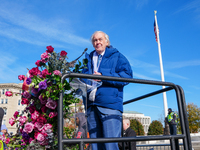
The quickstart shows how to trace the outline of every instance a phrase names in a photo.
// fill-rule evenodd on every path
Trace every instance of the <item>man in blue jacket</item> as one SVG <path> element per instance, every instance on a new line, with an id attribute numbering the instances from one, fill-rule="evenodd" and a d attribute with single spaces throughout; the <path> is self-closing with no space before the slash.
<path id="1" fill-rule="evenodd" d="M 122 118 L 123 106 L 123 87 L 129 83 L 123 82 L 106 80 L 102 80 L 102 85 L 99 87 L 93 90 L 87 94 L 87 102 L 84 98 L 84 103 L 87 110 L 88 122 L 88 127 L 90 135 L 90 138 L 116 137 L 120 137 L 121 133 Z M 128 61 L 125 56 L 120 53 L 117 49 L 112 47 L 110 44 L 109 38 L 107 34 L 101 31 L 96 31 L 91 37 L 92 43 L 95 50 L 90 53 L 85 55 L 88 60 L 87 68 L 83 70 L 83 73 L 90 74 L 107 76 L 127 78 L 132 78 L 132 70 L 130 65 Z M 118 143 L 92 143 L 92 150 L 118 150 Z M 95 81 L 100 81 L 99 79 Z"/>

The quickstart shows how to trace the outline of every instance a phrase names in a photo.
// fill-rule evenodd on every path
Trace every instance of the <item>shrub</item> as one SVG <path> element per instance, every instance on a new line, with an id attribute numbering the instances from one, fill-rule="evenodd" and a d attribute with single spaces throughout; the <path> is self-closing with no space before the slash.
<path id="1" fill-rule="evenodd" d="M 133 129 L 136 133 L 136 135 L 144 135 L 145 133 L 144 134 L 144 129 L 142 125 L 138 120 L 134 119 L 130 120 L 130 125 L 131 129 Z"/>
<path id="2" fill-rule="evenodd" d="M 149 127 L 148 131 L 148 135 L 159 135 L 163 134 L 163 126 L 161 122 L 156 120 L 152 121 L 152 122 Z"/>

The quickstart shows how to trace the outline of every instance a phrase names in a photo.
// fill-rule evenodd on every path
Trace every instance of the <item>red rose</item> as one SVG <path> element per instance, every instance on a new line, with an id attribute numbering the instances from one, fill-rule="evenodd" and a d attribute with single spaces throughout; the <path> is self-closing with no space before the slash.
<path id="1" fill-rule="evenodd" d="M 19 114 L 19 112 L 17 110 L 14 114 L 14 118 L 16 118 L 16 120 Z"/>
<path id="2" fill-rule="evenodd" d="M 37 60 L 35 63 L 38 67 L 42 65 L 40 65 L 41 60 Z"/>
<path id="3" fill-rule="evenodd" d="M 44 114 L 45 112 L 46 114 L 47 108 L 46 106 L 42 106 L 41 110 Z"/>
<path id="4" fill-rule="evenodd" d="M 30 77 L 33 77 L 35 75 L 36 77 L 38 73 L 39 75 L 40 71 L 38 68 L 39 67 L 35 67 L 30 70 L 29 71 Z"/>
<path id="5" fill-rule="evenodd" d="M 25 79 L 25 76 L 23 75 L 19 75 L 18 78 L 20 81 Z"/>
<path id="6" fill-rule="evenodd" d="M 35 112 L 34 111 L 37 109 L 33 106 L 31 106 L 30 105 L 29 110 L 31 114 Z"/>
<path id="7" fill-rule="evenodd" d="M 47 69 L 44 69 L 42 72 L 42 77 L 45 78 L 46 78 L 46 75 L 51 75 L 51 73 L 49 73 Z"/>
<path id="8" fill-rule="evenodd" d="M 37 119 L 37 123 L 38 122 L 45 124 L 47 121 L 45 117 L 41 116 L 40 115 Z"/>
<path id="9" fill-rule="evenodd" d="M 47 48 L 47 52 L 50 53 L 51 53 L 55 50 L 54 49 L 51 45 L 46 47 Z"/>
<path id="10" fill-rule="evenodd" d="M 60 55 L 61 57 L 65 57 L 67 54 L 67 52 L 65 51 L 61 51 Z"/>
<path id="11" fill-rule="evenodd" d="M 29 104 L 29 103 L 28 99 L 24 98 L 23 97 L 21 102 L 22 106 L 24 104 Z"/>

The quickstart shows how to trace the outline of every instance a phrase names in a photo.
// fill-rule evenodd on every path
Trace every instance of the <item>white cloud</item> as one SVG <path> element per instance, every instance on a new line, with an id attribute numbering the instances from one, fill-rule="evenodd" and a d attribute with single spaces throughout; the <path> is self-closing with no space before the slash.
<path id="1" fill-rule="evenodd" d="M 65 43 L 76 45 L 89 45 L 90 43 L 89 39 L 86 39 L 82 37 L 76 35 L 72 33 L 69 29 L 72 29 L 68 22 L 64 21 L 59 18 L 58 20 L 50 21 L 48 19 L 44 19 L 39 17 L 35 14 L 27 13 L 29 12 L 24 11 L 23 7 L 18 5 L 19 4 L 9 4 L 11 5 L 2 4 L 0 7 L 0 18 L 1 16 L 0 22 L 1 30 L 0 35 L 17 40 L 17 41 L 21 41 L 32 44 L 41 45 L 46 45 L 46 43 L 50 43 L 48 41 L 60 42 L 61 45 Z M 61 26 L 65 26 L 65 28 L 61 28 Z M 10 28 L 10 25 L 12 25 L 12 28 Z"/>
<path id="2" fill-rule="evenodd" d="M 137 78 L 149 80 L 158 80 L 158 79 L 150 77 L 140 74 L 133 72 L 133 78 Z"/>
<path id="3" fill-rule="evenodd" d="M 200 1 L 198 0 L 193 0 L 195 1 L 191 1 L 176 11 L 175 13 L 180 13 L 182 11 L 192 10 L 199 11 L 200 3 Z"/>
<path id="4" fill-rule="evenodd" d="M 174 69 L 187 67 L 194 66 L 200 66 L 200 60 L 189 60 L 189 61 L 175 62 L 170 62 L 166 63 L 166 67 L 169 69 Z"/>
<path id="5" fill-rule="evenodd" d="M 150 107 L 157 108 L 162 108 L 154 105 L 149 105 L 141 104 L 141 105 Z"/>

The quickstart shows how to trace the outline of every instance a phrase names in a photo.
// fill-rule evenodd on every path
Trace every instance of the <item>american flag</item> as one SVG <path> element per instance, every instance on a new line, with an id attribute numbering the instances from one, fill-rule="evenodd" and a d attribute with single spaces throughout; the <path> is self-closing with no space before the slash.
<path id="1" fill-rule="evenodd" d="M 154 30 L 156 42 L 158 42 L 157 34 L 156 29 L 156 22 L 154 20 Z M 159 33 L 159 28 L 158 30 L 158 35 Z"/>

